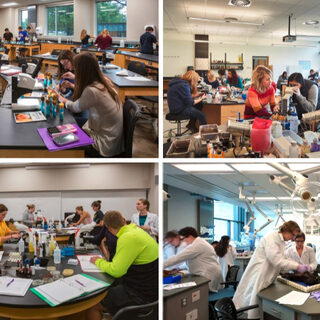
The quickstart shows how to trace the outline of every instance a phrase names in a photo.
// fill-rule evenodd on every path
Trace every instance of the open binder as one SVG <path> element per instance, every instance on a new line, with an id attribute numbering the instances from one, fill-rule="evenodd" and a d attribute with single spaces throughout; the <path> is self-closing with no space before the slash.
<path id="1" fill-rule="evenodd" d="M 29 289 L 34 293 L 46 302 L 53 307 L 81 296 L 83 296 L 95 291 L 109 286 L 109 284 L 103 281 L 90 276 L 86 274 L 79 274 L 67 278 L 61 279 L 35 288 Z"/>

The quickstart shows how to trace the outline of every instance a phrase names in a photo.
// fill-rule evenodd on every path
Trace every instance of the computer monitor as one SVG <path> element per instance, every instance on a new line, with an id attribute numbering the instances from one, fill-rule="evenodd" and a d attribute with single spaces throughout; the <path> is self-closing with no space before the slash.
<path id="1" fill-rule="evenodd" d="M 80 219 L 80 215 L 75 212 L 65 212 L 64 215 L 64 220 L 69 216 L 73 214 L 75 214 L 75 215 L 71 220 L 70 222 L 75 223 Z"/>

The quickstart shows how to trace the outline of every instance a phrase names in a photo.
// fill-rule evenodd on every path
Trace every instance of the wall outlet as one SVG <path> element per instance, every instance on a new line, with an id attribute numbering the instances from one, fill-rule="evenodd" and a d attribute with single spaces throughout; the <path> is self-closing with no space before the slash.
<path id="1" fill-rule="evenodd" d="M 187 298 L 182 298 L 181 301 L 181 307 L 185 307 L 187 304 Z"/>
<path id="2" fill-rule="evenodd" d="M 195 309 L 186 314 L 186 320 L 197 320 L 198 318 L 198 309 Z"/>
<path id="3" fill-rule="evenodd" d="M 200 300 L 200 290 L 196 290 L 198 291 L 192 292 L 192 303 L 197 301 Z"/>

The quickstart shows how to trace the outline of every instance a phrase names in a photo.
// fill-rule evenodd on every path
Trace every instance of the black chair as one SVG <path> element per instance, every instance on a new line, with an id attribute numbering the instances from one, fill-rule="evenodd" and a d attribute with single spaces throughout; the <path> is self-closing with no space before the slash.
<path id="1" fill-rule="evenodd" d="M 239 314 L 252 309 L 258 308 L 259 306 L 258 304 L 241 308 L 237 310 L 233 302 L 230 298 L 222 298 L 216 302 L 214 309 L 215 309 L 217 317 L 217 319 L 230 320 L 235 320 L 239 319 L 238 316 Z"/>
<path id="2" fill-rule="evenodd" d="M 58 56 L 61 52 L 63 50 L 59 49 L 54 49 L 53 51 L 52 49 L 51 55 L 56 56 Z"/>
<path id="3" fill-rule="evenodd" d="M 210 315 L 214 318 L 215 313 L 214 308 L 215 303 L 219 300 L 223 298 L 231 298 L 233 297 L 239 282 L 237 279 L 238 272 L 240 268 L 240 267 L 235 265 L 233 266 L 228 266 L 228 271 L 226 277 L 226 281 L 221 283 L 225 287 L 216 293 L 210 292 L 209 295 L 209 311 Z"/>
<path id="4" fill-rule="evenodd" d="M 146 76 L 147 72 L 146 71 L 146 67 L 144 63 L 143 62 L 135 61 L 130 61 L 130 63 L 128 65 L 127 70 L 134 72 L 143 76 Z"/>
<path id="5" fill-rule="evenodd" d="M 157 125 L 158 113 L 156 108 L 155 107 L 156 104 L 158 104 L 158 96 L 138 96 L 138 98 L 149 102 L 152 104 L 151 109 L 151 110 L 147 107 L 143 105 L 140 106 L 140 118 L 151 121 L 154 128 L 156 137 L 157 137 Z M 128 65 L 127 69 L 130 71 L 134 72 L 142 76 L 146 76 L 147 74 L 146 67 L 144 63 L 143 62 L 135 61 L 131 61 Z"/>
<path id="6" fill-rule="evenodd" d="M 118 311 L 112 318 L 112 320 L 126 320 L 131 319 L 154 320 L 158 320 L 158 301 L 156 301 L 151 303 L 143 305 L 125 307 Z"/>
<path id="7" fill-rule="evenodd" d="M 189 129 L 188 129 L 183 132 L 182 132 L 181 128 L 181 124 L 183 121 L 187 121 L 190 120 L 190 117 L 183 115 L 178 114 L 174 114 L 168 113 L 170 114 L 166 114 L 166 120 L 167 120 L 172 123 L 176 123 L 177 125 L 177 131 L 175 135 L 176 137 L 180 137 L 186 133 Z"/>
<path id="8" fill-rule="evenodd" d="M 133 137 L 135 125 L 138 119 L 140 114 L 138 105 L 132 100 L 131 99 L 127 99 L 124 104 L 123 107 L 123 124 L 124 130 L 125 148 L 125 152 L 124 157 L 129 158 L 133 157 L 132 156 Z"/>

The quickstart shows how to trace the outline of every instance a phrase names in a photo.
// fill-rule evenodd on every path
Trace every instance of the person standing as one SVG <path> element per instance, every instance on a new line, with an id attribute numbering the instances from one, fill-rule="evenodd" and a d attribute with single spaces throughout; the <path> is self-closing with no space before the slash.
<path id="1" fill-rule="evenodd" d="M 146 29 L 146 32 L 140 36 L 140 52 L 144 54 L 153 54 L 153 44 L 154 42 L 157 46 L 158 44 L 156 37 L 151 33 L 155 30 L 150 26 L 149 25 Z"/>
<path id="2" fill-rule="evenodd" d="M 158 235 L 158 217 L 156 214 L 152 213 L 149 212 L 150 202 L 146 199 L 141 198 L 137 201 L 136 206 L 138 213 L 133 214 L 131 218 L 131 223 L 134 223 L 142 229 L 147 232 L 155 239 L 157 239 Z"/>
<path id="3" fill-rule="evenodd" d="M 22 30 L 24 29 L 20 26 L 19 25 L 18 30 L 19 42 L 24 42 L 26 37 L 28 37 L 28 32 L 26 30 Z"/>
<path id="4" fill-rule="evenodd" d="M 112 38 L 109 33 L 107 29 L 104 29 L 98 37 L 97 37 L 95 42 L 100 50 L 104 50 L 111 47 L 112 43 Z"/>
<path id="5" fill-rule="evenodd" d="M 30 227 L 34 225 L 35 223 L 35 214 L 34 216 L 35 210 L 35 205 L 33 204 L 29 204 L 31 205 L 27 205 L 27 209 L 24 212 L 22 217 L 22 221 L 25 225 Z"/>
<path id="6" fill-rule="evenodd" d="M 279 231 L 273 231 L 262 238 L 251 259 L 241 279 L 234 296 L 233 299 L 236 309 L 257 304 L 258 302 L 258 298 L 257 294 L 262 290 L 270 286 L 280 273 L 280 270 L 297 270 L 302 273 L 311 270 L 310 266 L 305 264 L 301 264 L 285 257 L 286 241 L 293 240 L 296 235 L 301 232 L 299 225 L 293 221 L 288 221 L 279 227 Z M 248 319 L 255 319 L 259 318 L 259 310 L 253 309 L 248 312 Z"/>
<path id="7" fill-rule="evenodd" d="M 311 247 L 303 245 L 305 244 L 305 234 L 302 232 L 295 236 L 295 245 L 290 246 L 286 251 L 286 257 L 295 261 L 301 264 L 309 265 L 312 271 L 316 269 L 317 265 L 316 255 L 315 254 L 315 250 Z"/>
<path id="8" fill-rule="evenodd" d="M 179 229 L 180 240 L 184 242 L 188 245 L 183 251 L 172 257 L 163 262 L 163 268 L 165 269 L 171 266 L 185 261 L 189 269 L 190 273 L 201 276 L 205 277 L 210 280 L 209 285 L 209 291 L 216 292 L 223 287 L 222 286 L 223 279 L 221 267 L 217 260 L 215 251 L 213 247 L 207 242 L 199 236 L 197 231 L 192 227 L 186 227 L 180 230 Z"/>
<path id="9" fill-rule="evenodd" d="M 230 237 L 228 236 L 222 236 L 220 242 L 216 245 L 215 250 L 218 257 L 218 260 L 222 268 L 222 272 L 224 280 L 225 281 L 226 281 L 226 277 L 228 270 L 228 266 L 233 266 L 234 264 L 234 259 L 236 258 L 237 254 L 237 253 L 234 247 L 230 246 Z"/>
<path id="10" fill-rule="evenodd" d="M 13 40 L 13 35 L 9 30 L 8 28 L 5 28 L 5 33 L 4 31 L 3 37 L 4 41 L 9 42 Z"/>
<path id="11" fill-rule="evenodd" d="M 86 29 L 82 29 L 80 36 L 81 43 L 81 47 L 84 48 L 88 48 L 89 46 L 89 39 L 94 37 L 87 34 L 87 30 Z"/>

